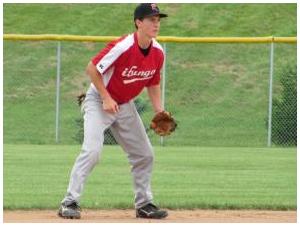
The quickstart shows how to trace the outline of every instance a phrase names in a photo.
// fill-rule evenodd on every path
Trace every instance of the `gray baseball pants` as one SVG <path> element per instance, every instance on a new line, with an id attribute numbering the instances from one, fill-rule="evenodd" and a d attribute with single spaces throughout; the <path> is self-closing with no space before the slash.
<path id="1" fill-rule="evenodd" d="M 134 183 L 135 199 L 135 208 L 139 208 L 151 202 L 153 198 L 150 185 L 151 183 L 151 175 L 153 163 L 153 149 L 144 127 L 141 119 L 134 105 L 133 101 L 123 104 L 119 106 L 119 112 L 115 114 L 110 114 L 104 111 L 102 107 L 102 102 L 99 94 L 90 86 L 82 106 L 82 110 L 84 114 L 84 139 L 81 152 L 77 158 L 71 172 L 69 184 L 66 195 L 61 203 L 70 204 L 75 201 L 78 203 L 83 190 L 86 179 L 99 160 L 102 151 L 104 139 L 104 132 L 109 126 L 115 138 L 127 154 L 130 163 L 132 167 L 131 171 Z"/>

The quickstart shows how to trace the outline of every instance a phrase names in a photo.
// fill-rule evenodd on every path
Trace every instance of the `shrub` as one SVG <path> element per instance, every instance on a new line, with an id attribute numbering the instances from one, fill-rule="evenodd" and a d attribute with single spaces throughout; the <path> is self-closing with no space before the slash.
<path id="1" fill-rule="evenodd" d="M 281 95 L 273 100 L 272 123 L 272 143 L 280 145 L 297 145 L 297 68 L 295 65 L 293 68 L 289 67 L 283 74 L 280 80 L 283 89 Z"/>

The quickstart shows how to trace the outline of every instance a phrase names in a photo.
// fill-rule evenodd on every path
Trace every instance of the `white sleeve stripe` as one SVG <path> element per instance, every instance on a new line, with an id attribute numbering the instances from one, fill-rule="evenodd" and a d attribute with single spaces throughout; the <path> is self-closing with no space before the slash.
<path id="1" fill-rule="evenodd" d="M 126 51 L 132 46 L 134 42 L 134 37 L 132 33 L 131 35 L 129 35 L 124 39 L 116 44 L 98 63 L 96 66 L 97 70 L 102 74 L 117 60 L 120 55 Z"/>
<path id="2" fill-rule="evenodd" d="M 107 71 L 106 71 L 103 78 L 103 82 L 105 86 L 106 88 L 112 76 L 114 71 L 114 67 L 112 67 Z"/>

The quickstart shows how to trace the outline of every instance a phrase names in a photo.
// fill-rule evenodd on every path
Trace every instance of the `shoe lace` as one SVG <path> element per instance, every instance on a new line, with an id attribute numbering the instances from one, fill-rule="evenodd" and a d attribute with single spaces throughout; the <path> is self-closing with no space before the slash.
<path id="1" fill-rule="evenodd" d="M 75 202 L 74 202 L 67 206 L 67 207 L 71 208 L 75 210 L 77 210 L 75 209 L 81 210 L 80 206 Z"/>
<path id="2" fill-rule="evenodd" d="M 153 211 L 157 211 L 159 208 L 153 204 L 151 203 L 150 203 L 144 207 L 147 212 Z"/>

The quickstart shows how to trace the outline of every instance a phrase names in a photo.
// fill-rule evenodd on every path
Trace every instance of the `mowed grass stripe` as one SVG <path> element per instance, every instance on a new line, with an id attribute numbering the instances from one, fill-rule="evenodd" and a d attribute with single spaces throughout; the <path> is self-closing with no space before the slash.
<path id="1" fill-rule="evenodd" d="M 180 208 L 188 209 L 199 208 L 230 209 L 266 209 L 279 210 L 296 209 L 296 148 L 222 148 L 188 147 L 155 147 L 155 162 L 152 183 L 152 187 L 156 203 L 164 207 L 173 209 Z M 76 157 L 80 151 L 80 146 L 56 145 L 4 145 L 4 209 L 28 209 L 32 208 L 49 209 L 57 208 L 66 191 L 70 172 Z M 125 153 L 117 146 L 105 146 L 102 154 L 100 163 L 95 168 L 88 179 L 81 201 L 82 208 L 133 208 L 134 197 L 130 169 Z"/>

